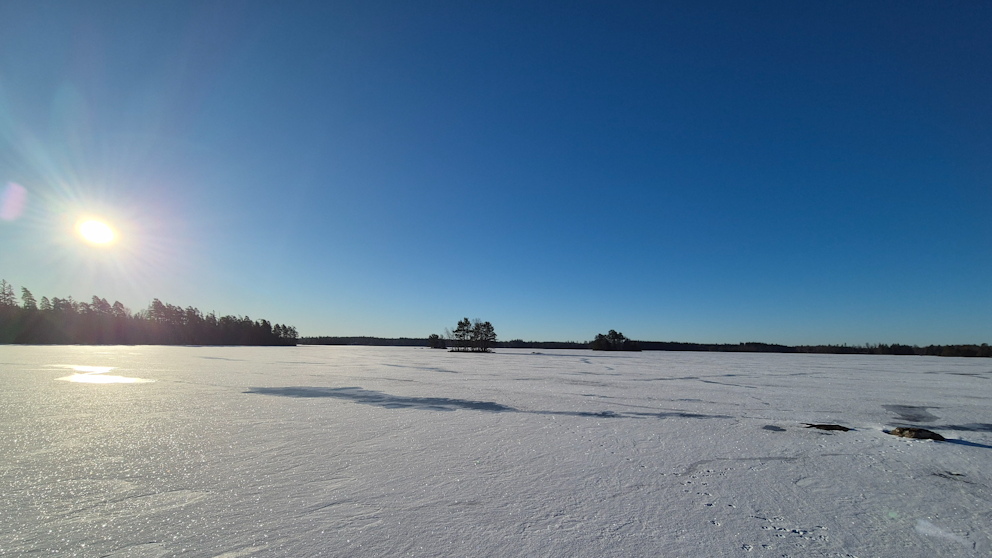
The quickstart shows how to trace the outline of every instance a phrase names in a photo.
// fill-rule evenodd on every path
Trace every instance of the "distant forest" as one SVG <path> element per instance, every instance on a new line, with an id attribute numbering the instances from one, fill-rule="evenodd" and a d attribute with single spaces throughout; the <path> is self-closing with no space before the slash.
<path id="1" fill-rule="evenodd" d="M 364 336 L 347 337 L 339 336 L 321 336 L 319 337 L 303 337 L 297 341 L 302 345 L 344 345 L 367 346 L 399 346 L 432 347 L 432 338 L 383 338 Z M 508 341 L 494 341 L 491 346 L 497 348 L 529 348 L 552 349 L 589 349 L 589 342 L 547 342 L 525 341 L 517 339 Z"/>
<path id="2" fill-rule="evenodd" d="M 205 314 L 193 307 L 183 308 L 154 299 L 147 309 L 134 313 L 116 300 L 112 305 L 105 299 L 93 296 L 90 303 L 78 302 L 69 297 L 37 300 L 28 289 L 22 287 L 21 302 L 19 306 L 12 285 L 0 279 L 0 344 L 98 344 L 213 345 L 296 345 L 298 335 L 295 327 L 279 324 L 273 325 L 267 320 L 252 320 L 248 317 L 228 316 L 217 317 L 214 313 Z"/>
<path id="3" fill-rule="evenodd" d="M 819 345 L 791 346 L 753 342 L 734 344 L 706 344 L 677 342 L 635 341 L 636 347 L 643 351 L 745 352 L 756 353 L 795 353 L 915 355 L 965 357 L 992 357 L 992 348 L 986 343 L 979 345 L 931 345 L 924 347 L 895 344 L 890 345 L 884 344 L 856 346 L 848 345 Z M 407 346 L 430 347 L 432 342 L 427 338 L 328 337 L 305 337 L 298 340 L 301 345 L 356 345 L 379 346 Z M 540 349 L 590 349 L 593 342 L 540 342 L 517 340 L 497 341 L 492 345 L 497 348 Z"/>
<path id="4" fill-rule="evenodd" d="M 784 353 L 851 354 L 910 355 L 959 357 L 992 357 L 992 348 L 986 343 L 979 345 L 931 345 L 924 347 L 896 344 L 889 345 L 883 344 L 857 346 L 845 345 L 815 345 L 791 346 L 752 342 L 733 344 L 707 344 L 668 342 L 638 341 L 640 350 L 692 351 Z"/>

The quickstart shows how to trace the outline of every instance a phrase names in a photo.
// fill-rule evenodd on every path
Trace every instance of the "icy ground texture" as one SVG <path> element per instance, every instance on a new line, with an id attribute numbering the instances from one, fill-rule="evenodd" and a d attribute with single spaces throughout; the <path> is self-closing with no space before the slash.
<path id="1" fill-rule="evenodd" d="M 500 350 L 487 356 L 410 348 L 323 347 L 269 348 L 129 347 L 4 347 L 0 356 L 0 555 L 19 556 L 587 556 L 717 557 L 744 556 L 989 556 L 992 544 L 992 360 L 918 357 L 559 351 Z M 949 442 L 907 440 L 882 432 L 906 424 L 941 432 Z M 854 429 L 838 433 L 805 428 L 803 423 L 837 423 Z"/>

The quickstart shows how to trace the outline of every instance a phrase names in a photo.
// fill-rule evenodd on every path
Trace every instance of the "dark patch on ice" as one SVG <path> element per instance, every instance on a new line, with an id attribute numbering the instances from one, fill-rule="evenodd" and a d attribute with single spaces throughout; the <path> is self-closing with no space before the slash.
<path id="1" fill-rule="evenodd" d="M 596 381 L 586 380 L 581 380 L 561 379 L 560 382 L 565 384 L 581 386 L 609 387 L 612 385 L 610 384 Z"/>
<path id="2" fill-rule="evenodd" d="M 246 360 L 242 359 L 235 359 L 220 357 L 202 356 L 198 357 L 204 359 L 216 360 L 220 360 L 236 362 L 246 362 Z"/>
<path id="3" fill-rule="evenodd" d="M 852 430 L 851 428 L 845 427 L 841 425 L 831 424 L 818 424 L 804 423 L 806 428 L 812 428 L 827 431 L 837 431 L 846 432 Z"/>
<path id="4" fill-rule="evenodd" d="M 532 414 L 549 415 L 556 415 L 601 418 L 621 418 L 636 419 L 655 418 L 659 419 L 678 418 L 701 419 L 731 419 L 735 417 L 724 415 L 710 415 L 677 411 L 664 412 L 625 412 L 603 411 L 598 412 L 586 411 L 518 411 Z"/>
<path id="5" fill-rule="evenodd" d="M 927 409 L 938 407 L 900 405 L 881 405 L 884 409 L 897 415 L 896 419 L 908 422 L 932 422 L 938 419 L 938 417 L 928 412 Z"/>
<path id="6" fill-rule="evenodd" d="M 731 419 L 735 417 L 724 415 L 712 415 L 683 412 L 660 412 L 658 413 L 640 413 L 649 416 L 654 416 L 661 419 L 670 418 L 681 418 L 704 419 Z"/>
<path id="7" fill-rule="evenodd" d="M 985 376 L 988 374 L 992 374 L 992 371 L 984 372 L 964 372 L 942 371 L 929 371 L 925 374 L 943 374 L 950 375 L 967 376 L 974 377 L 987 380 L 992 378 Z"/>
<path id="8" fill-rule="evenodd" d="M 970 424 L 956 425 L 933 426 L 933 428 L 941 430 L 963 431 L 974 432 L 992 432 L 992 423 L 968 423 Z"/>
<path id="9" fill-rule="evenodd" d="M 458 374 L 459 372 L 452 370 L 445 369 L 437 367 L 428 367 L 412 366 L 389 364 L 383 364 L 383 366 L 399 368 L 406 368 L 420 370 L 440 372 L 447 373 Z"/>
<path id="10" fill-rule="evenodd" d="M 957 473 L 949 471 L 933 472 L 933 476 L 964 483 L 969 484 L 974 484 L 974 483 L 963 478 L 965 475 L 961 473 Z"/>
<path id="11" fill-rule="evenodd" d="M 612 411 L 591 412 L 581 411 L 524 411 L 532 414 L 549 415 L 575 416 L 582 417 L 605 418 L 635 418 L 624 414 L 616 413 Z M 635 415 L 638 413 L 633 413 L 631 414 Z"/>
<path id="12" fill-rule="evenodd" d="M 293 386 L 291 387 L 252 387 L 243 393 L 250 394 L 272 395 L 297 398 L 331 398 L 351 400 L 357 403 L 379 406 L 390 409 L 412 408 L 421 410 L 444 411 L 453 411 L 461 409 L 491 412 L 514 412 L 543 415 L 554 415 L 599 418 L 623 418 L 634 419 L 655 418 L 730 419 L 734 417 L 722 415 L 707 415 L 678 411 L 648 412 L 632 412 L 620 413 L 612 411 L 548 411 L 542 410 L 526 411 L 494 402 L 432 397 L 409 397 L 392 395 L 377 391 L 354 387 L 338 388 Z"/>
<path id="13" fill-rule="evenodd" d="M 591 371 L 576 371 L 578 372 L 564 373 L 571 375 L 582 375 L 603 376 L 621 376 L 620 373 L 593 372 Z M 613 370 L 611 367 L 609 370 Z"/>
<path id="14" fill-rule="evenodd" d="M 623 412 L 606 411 L 596 412 L 574 411 L 520 411 L 534 414 L 575 416 L 605 418 L 636 418 L 640 419 L 647 418 L 667 419 L 672 418 L 703 419 L 733 419 L 734 417 L 726 415 L 712 415 L 675 411 L 649 412 L 635 412 L 637 411 Z"/>
<path id="15" fill-rule="evenodd" d="M 358 403 L 378 406 L 391 409 L 406 408 L 441 411 L 453 411 L 459 409 L 463 409 L 493 412 L 516 412 L 514 408 L 493 402 L 445 398 L 425 397 L 408 397 L 392 395 L 381 392 L 354 387 L 338 388 L 312 387 L 297 386 L 295 387 L 267 388 L 262 387 L 250 388 L 245 393 L 281 396 L 299 398 L 329 398 L 346 399 Z"/>
<path id="16" fill-rule="evenodd" d="M 992 449 L 992 446 L 958 439 L 945 439 L 943 443 L 946 443 L 967 446 L 971 447 L 975 447 L 987 449 Z"/>
<path id="17" fill-rule="evenodd" d="M 784 432 L 787 430 L 786 429 L 773 425 L 766 425 L 761 428 L 764 430 L 772 431 L 777 432 Z"/>

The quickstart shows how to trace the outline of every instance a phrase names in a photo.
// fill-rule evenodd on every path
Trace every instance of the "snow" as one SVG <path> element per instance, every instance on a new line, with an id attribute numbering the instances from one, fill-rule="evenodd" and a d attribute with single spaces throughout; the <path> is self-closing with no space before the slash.
<path id="1" fill-rule="evenodd" d="M 493 354 L 457 354 L 418 348 L 344 347 L 5 347 L 0 347 L 0 549 L 2 556 L 220 557 L 263 556 L 988 556 L 992 549 L 992 362 L 986 359 L 880 356 L 498 350 Z M 902 439 L 883 431 L 908 424 L 941 433 L 948 442 Z M 844 425 L 848 432 L 807 429 L 805 423 Z M 68 369 L 76 376 L 120 379 L 63 381 Z"/>

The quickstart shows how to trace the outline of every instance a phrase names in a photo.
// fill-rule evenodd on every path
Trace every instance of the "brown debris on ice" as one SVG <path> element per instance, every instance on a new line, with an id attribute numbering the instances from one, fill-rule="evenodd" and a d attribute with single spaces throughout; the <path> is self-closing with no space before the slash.
<path id="1" fill-rule="evenodd" d="M 917 439 L 929 439 L 939 441 L 945 441 L 945 438 L 939 434 L 925 429 L 913 427 L 897 427 L 888 432 L 889 434 L 901 437 Z"/>

